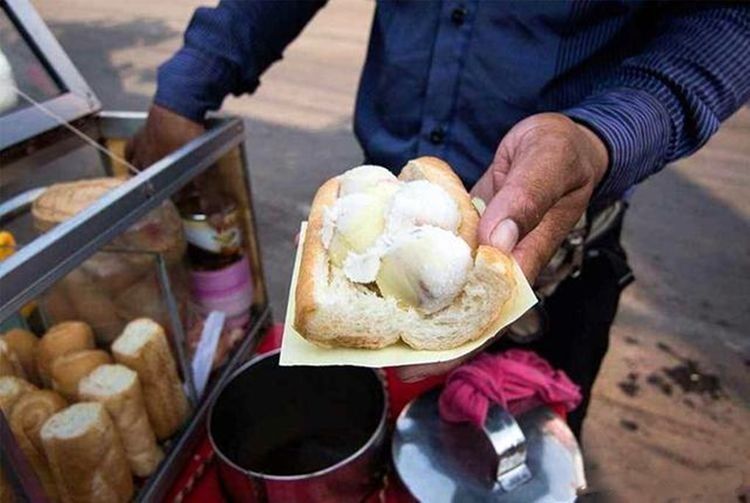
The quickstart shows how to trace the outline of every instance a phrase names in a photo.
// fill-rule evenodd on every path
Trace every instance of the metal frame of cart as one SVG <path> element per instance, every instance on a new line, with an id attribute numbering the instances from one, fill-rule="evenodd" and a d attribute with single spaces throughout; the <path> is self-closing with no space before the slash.
<path id="1" fill-rule="evenodd" d="M 227 377 L 253 350 L 257 340 L 271 321 L 256 231 L 249 174 L 244 147 L 245 132 L 243 123 L 239 118 L 219 117 L 209 120 L 204 134 L 131 178 L 76 216 L 26 243 L 0 265 L 0 321 L 8 318 L 95 253 L 199 174 L 214 166 L 218 173 L 231 177 L 233 186 L 244 199 L 247 249 L 253 271 L 254 283 L 253 321 L 245 337 L 224 366 L 216 372 L 207 391 L 197 404 L 194 413 L 181 432 L 174 436 L 166 447 L 167 455 L 157 471 L 141 486 L 136 498 L 139 502 L 163 499 L 187 460 L 183 454 L 189 452 L 199 439 L 209 405 Z M 145 113 L 117 112 L 102 112 L 100 103 L 36 12 L 27 0 L 5 0 L 1 8 L 62 89 L 62 94 L 44 102 L 44 106 L 68 123 L 72 122 L 99 143 L 119 153 L 127 140 L 145 122 Z M 33 107 L 26 107 L 0 116 L 2 171 L 9 164 L 32 177 L 34 164 L 38 157 L 61 157 L 81 147 L 81 141 L 54 119 Z M 25 496 L 37 496 L 38 482 L 30 471 L 23 470 L 24 462 L 4 419 L 0 413 L 0 458 L 13 486 L 33 490 Z M 24 216 L 43 188 L 42 183 L 25 189 L 0 203 L 0 225 Z M 102 155 L 100 159 L 102 175 L 122 173 L 124 167 Z M 183 373 L 190 368 L 183 351 L 178 355 Z M 169 305 L 168 279 L 162 277 L 163 291 Z"/>

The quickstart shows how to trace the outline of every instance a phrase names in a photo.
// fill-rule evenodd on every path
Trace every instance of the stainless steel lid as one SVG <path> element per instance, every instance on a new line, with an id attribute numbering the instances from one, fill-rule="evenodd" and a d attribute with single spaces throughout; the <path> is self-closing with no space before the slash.
<path id="1" fill-rule="evenodd" d="M 580 449 L 572 433 L 563 420 L 546 407 L 536 408 L 515 418 L 499 407 L 492 407 L 483 429 L 469 424 L 452 424 L 440 420 L 438 408 L 439 390 L 433 390 L 412 401 L 400 414 L 393 437 L 392 454 L 395 467 L 404 484 L 416 499 L 426 502 L 549 502 L 573 501 L 586 485 Z"/>

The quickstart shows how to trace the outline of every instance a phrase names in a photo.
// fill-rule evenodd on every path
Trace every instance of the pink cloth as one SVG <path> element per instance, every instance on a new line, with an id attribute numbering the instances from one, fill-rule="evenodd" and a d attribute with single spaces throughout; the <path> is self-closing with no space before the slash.
<path id="1" fill-rule="evenodd" d="M 530 351 L 514 349 L 500 354 L 482 354 L 470 362 L 456 369 L 448 376 L 445 387 L 440 397 L 439 406 L 441 417 L 448 422 L 471 422 L 480 426 L 484 424 L 490 404 L 498 403 L 512 414 L 519 414 L 542 404 L 561 404 L 568 412 L 577 407 L 581 400 L 579 388 L 568 378 L 564 372 L 553 369 L 547 361 Z"/>

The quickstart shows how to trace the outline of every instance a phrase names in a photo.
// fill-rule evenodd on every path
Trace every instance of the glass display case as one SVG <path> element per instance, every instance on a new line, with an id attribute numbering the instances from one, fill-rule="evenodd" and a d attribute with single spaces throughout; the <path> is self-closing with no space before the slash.
<path id="1" fill-rule="evenodd" d="M 250 354 L 260 333 L 271 321 L 254 217 L 251 186 L 245 151 L 243 121 L 230 117 L 211 117 L 204 134 L 137 174 L 121 162 L 126 142 L 145 121 L 145 113 L 103 111 L 96 98 L 28 1 L 8 0 L 0 11 L 0 261 L 0 333 L 19 329 L 31 332 L 38 343 L 63 322 L 81 322 L 91 330 L 92 340 L 85 350 L 97 352 L 108 361 L 118 361 L 112 346 L 131 321 L 146 318 L 161 326 L 190 412 L 176 431 L 158 442 L 165 456 L 149 476 L 135 476 L 134 500 L 151 501 L 163 498 L 186 460 L 182 453 L 188 452 L 202 430 L 208 405 L 214 392 L 234 368 Z M 10 426 L 11 407 L 4 407 L 0 416 L 1 486 L 28 500 L 44 500 L 44 484 Z M 33 376 L 22 373 L 34 386 L 57 390 L 69 404 L 85 400 L 51 377 Z M 0 367 L 0 374 L 13 375 L 13 367 Z M 39 366 L 34 356 L 30 362 L 33 374 Z"/>

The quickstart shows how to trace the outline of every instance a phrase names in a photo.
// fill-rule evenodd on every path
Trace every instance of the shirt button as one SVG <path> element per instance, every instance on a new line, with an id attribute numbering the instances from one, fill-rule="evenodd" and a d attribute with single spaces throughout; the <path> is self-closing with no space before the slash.
<path id="1" fill-rule="evenodd" d="M 442 144 L 445 139 L 445 129 L 441 127 L 437 127 L 431 131 L 429 137 L 430 142 L 436 145 Z"/>
<path id="2" fill-rule="evenodd" d="M 458 7 L 453 10 L 451 16 L 451 20 L 456 26 L 460 26 L 464 23 L 467 12 L 466 8 L 462 7 Z"/>

